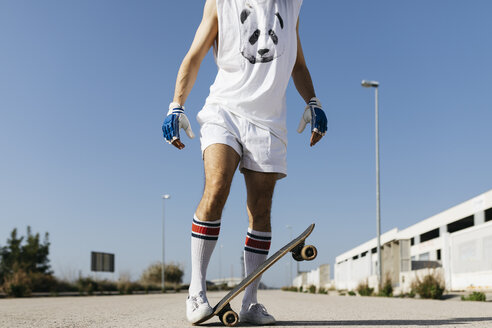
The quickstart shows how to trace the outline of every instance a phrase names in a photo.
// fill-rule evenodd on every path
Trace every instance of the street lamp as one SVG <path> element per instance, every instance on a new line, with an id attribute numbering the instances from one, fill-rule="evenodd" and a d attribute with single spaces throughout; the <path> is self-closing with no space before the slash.
<path id="1" fill-rule="evenodd" d="M 378 289 L 381 285 L 382 269 L 381 257 L 380 244 L 380 184 L 379 161 L 379 133 L 378 110 L 378 94 L 379 82 L 375 81 L 371 81 L 363 80 L 361 83 L 362 86 L 368 88 L 375 88 L 375 137 L 376 159 L 376 205 L 377 227 L 377 267 Z"/>
<path id="2" fill-rule="evenodd" d="M 164 266 L 165 256 L 165 236 L 164 232 L 165 212 L 165 200 L 170 198 L 171 197 L 169 194 L 165 194 L 163 195 L 162 196 L 162 259 L 161 286 L 163 294 L 165 291 L 165 283 L 164 270 L 165 270 Z"/>

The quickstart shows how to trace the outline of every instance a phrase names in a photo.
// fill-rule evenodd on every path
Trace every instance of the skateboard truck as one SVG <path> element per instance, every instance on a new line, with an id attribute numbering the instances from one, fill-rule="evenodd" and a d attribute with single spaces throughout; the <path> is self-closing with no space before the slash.
<path id="1" fill-rule="evenodd" d="M 300 243 L 291 250 L 292 256 L 296 261 L 301 261 L 305 260 L 310 261 L 316 258 L 317 254 L 317 250 L 315 246 L 311 245 L 305 245 L 304 243 Z"/>

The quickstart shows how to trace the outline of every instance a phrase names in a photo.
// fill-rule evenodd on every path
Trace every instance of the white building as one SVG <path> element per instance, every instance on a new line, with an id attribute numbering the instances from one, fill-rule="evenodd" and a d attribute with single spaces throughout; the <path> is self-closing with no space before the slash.
<path id="1" fill-rule="evenodd" d="M 468 290 L 473 289 L 492 290 L 492 190 L 417 223 L 401 231 L 395 228 L 381 235 L 381 246 L 383 278 L 390 277 L 394 286 L 404 292 L 408 291 L 414 276 L 433 267 L 442 277 L 448 290 Z M 376 249 L 376 237 L 336 257 L 335 271 L 335 284 L 337 289 L 346 289 L 353 290 L 362 282 L 367 281 L 371 287 L 376 287 L 377 283 L 376 272 L 377 256 Z"/>
<path id="2" fill-rule="evenodd" d="M 297 275 L 293 281 L 293 286 L 297 287 L 297 288 L 301 287 L 306 290 L 311 286 L 315 286 L 317 291 L 318 289 L 323 288 L 326 290 L 331 287 L 330 282 L 331 284 L 330 277 L 330 264 L 324 264 L 315 269 L 308 272 L 301 272 Z"/>
<path id="3" fill-rule="evenodd" d="M 216 285 L 221 285 L 226 284 L 227 286 L 232 288 L 233 287 L 239 284 L 243 279 L 244 278 L 236 277 L 230 277 L 228 278 L 223 278 L 215 279 L 211 280 L 212 283 Z"/>

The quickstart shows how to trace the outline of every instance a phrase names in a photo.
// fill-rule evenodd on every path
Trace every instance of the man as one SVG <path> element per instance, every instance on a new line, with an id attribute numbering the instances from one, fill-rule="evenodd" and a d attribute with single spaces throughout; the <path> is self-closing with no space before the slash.
<path id="1" fill-rule="evenodd" d="M 212 46 L 218 67 L 218 73 L 204 107 L 196 117 L 201 126 L 200 137 L 205 173 L 205 186 L 202 198 L 196 210 L 192 226 L 191 250 L 192 256 L 192 272 L 186 308 L 187 318 L 193 324 L 213 312 L 206 298 L 206 270 L 220 231 L 221 214 L 228 196 L 233 176 L 238 165 L 245 178 L 249 224 L 244 251 L 246 276 L 266 259 L 270 247 L 271 235 L 270 215 L 274 188 L 277 180 L 286 176 L 286 146 L 287 142 L 285 93 L 291 75 L 298 91 L 307 104 L 297 132 L 302 132 L 307 123 L 311 123 L 310 146 L 315 145 L 327 131 L 327 120 L 315 93 L 309 72 L 306 65 L 298 33 L 298 17 L 302 0 L 206 0 L 203 17 L 191 46 L 180 67 L 177 78 L 174 97 L 162 128 L 166 140 L 180 150 L 185 147 L 180 138 L 179 129 L 183 128 L 190 138 L 194 136 L 184 110 L 184 103 L 194 84 L 202 60 Z M 258 279 L 245 290 L 239 321 L 257 324 L 271 324 L 276 321 L 257 300 Z"/>

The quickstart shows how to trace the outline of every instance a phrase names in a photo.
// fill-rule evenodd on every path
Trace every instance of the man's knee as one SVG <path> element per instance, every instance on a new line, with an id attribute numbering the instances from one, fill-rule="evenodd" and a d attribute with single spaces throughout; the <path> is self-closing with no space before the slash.
<path id="1" fill-rule="evenodd" d="M 250 223 L 251 228 L 258 231 L 271 231 L 271 227 L 270 223 L 271 217 L 271 198 L 258 199 L 256 202 L 249 200 L 248 203 L 248 211 Z"/>
<path id="2" fill-rule="evenodd" d="M 250 222 L 249 226 L 254 230 L 259 231 L 270 232 L 271 230 L 271 222 L 269 212 L 268 215 L 255 216 L 251 216 L 250 218 Z"/>
<path id="3" fill-rule="evenodd" d="M 206 177 L 204 192 L 204 195 L 218 201 L 222 200 L 223 202 L 227 199 L 232 181 L 232 179 L 229 175 L 225 174 L 219 174 L 217 173 L 212 176 Z"/>
<path id="4" fill-rule="evenodd" d="M 265 200 L 266 201 L 254 202 L 248 202 L 248 210 L 251 218 L 257 220 L 268 220 L 270 219 L 271 207 L 271 201 Z"/>
<path id="5" fill-rule="evenodd" d="M 204 209 L 208 212 L 219 213 L 221 213 L 225 205 L 227 197 L 220 195 L 212 193 L 205 193 L 202 198 L 203 202 Z"/>
<path id="6" fill-rule="evenodd" d="M 227 200 L 230 189 L 230 179 L 227 179 L 227 177 L 220 177 L 219 175 L 215 175 L 214 178 L 207 178 L 205 183 L 205 187 L 201 201 L 198 210 L 201 216 L 200 219 L 205 220 L 215 220 L 220 219 L 223 209 Z"/>

